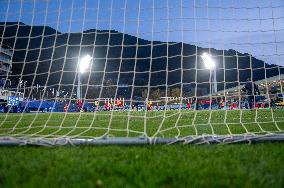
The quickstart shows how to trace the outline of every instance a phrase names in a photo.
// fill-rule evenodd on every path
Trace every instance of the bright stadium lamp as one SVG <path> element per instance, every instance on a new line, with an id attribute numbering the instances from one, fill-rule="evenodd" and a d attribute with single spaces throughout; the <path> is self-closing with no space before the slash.
<path id="1" fill-rule="evenodd" d="M 213 59 L 211 55 L 205 52 L 206 53 L 203 53 L 201 57 L 204 63 L 206 68 L 210 70 L 210 75 L 212 70 L 213 74 L 213 85 L 212 90 L 210 89 L 212 92 L 213 93 L 217 93 L 217 86 L 216 71 L 216 64 Z M 212 82 L 211 80 L 210 78 L 210 82 Z"/>
<path id="2" fill-rule="evenodd" d="M 82 93 L 81 78 L 81 74 L 82 74 L 88 69 L 93 58 L 89 55 L 86 55 L 86 56 L 80 59 L 78 63 L 78 78 L 77 95 L 77 99 L 81 99 L 82 97 Z"/>
<path id="3" fill-rule="evenodd" d="M 79 71 L 80 73 L 84 73 L 89 66 L 91 62 L 92 58 L 90 55 L 86 55 L 86 56 L 81 59 L 80 58 L 79 65 Z"/>
<path id="4" fill-rule="evenodd" d="M 203 53 L 201 57 L 205 64 L 205 67 L 208 69 L 213 70 L 215 67 L 215 62 L 213 60 L 211 55 L 206 53 Z"/>

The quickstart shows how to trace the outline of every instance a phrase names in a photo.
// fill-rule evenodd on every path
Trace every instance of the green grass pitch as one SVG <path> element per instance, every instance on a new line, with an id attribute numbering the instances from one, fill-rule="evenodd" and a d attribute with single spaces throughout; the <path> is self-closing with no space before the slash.
<path id="1" fill-rule="evenodd" d="M 94 146 L 60 147 L 49 148 L 45 147 L 0 147 L 0 187 L 131 187 L 283 187 L 284 183 L 284 143 L 258 143 L 250 145 L 246 144 L 218 145 L 170 145 L 118 146 Z M 0 135 L 20 137 L 24 136 L 43 137 L 52 137 L 65 136 L 85 138 L 99 137 L 105 134 L 112 136 L 124 136 L 135 137 L 145 133 L 149 136 L 166 137 L 182 137 L 190 135 L 215 134 L 225 135 L 230 134 L 243 134 L 247 133 L 264 134 L 269 132 L 283 133 L 284 127 L 284 110 L 273 110 L 272 114 L 270 110 L 249 110 L 237 111 L 195 111 L 127 112 L 100 112 L 95 114 L 91 113 L 13 114 L 0 114 Z"/>
<path id="2" fill-rule="evenodd" d="M 120 137 L 136 137 L 144 135 L 150 137 L 176 137 L 180 138 L 191 135 L 200 135 L 213 134 L 220 135 L 253 133 L 260 134 L 270 132 L 278 132 L 284 130 L 284 110 L 279 109 L 273 110 L 273 114 L 270 109 L 258 110 L 210 111 L 173 111 L 129 112 L 125 111 L 117 112 L 77 113 L 65 113 L 11 114 L 0 114 L 0 136 L 23 136 L 44 137 L 55 137 L 64 136 L 86 138 L 100 137 L 106 135 Z"/>

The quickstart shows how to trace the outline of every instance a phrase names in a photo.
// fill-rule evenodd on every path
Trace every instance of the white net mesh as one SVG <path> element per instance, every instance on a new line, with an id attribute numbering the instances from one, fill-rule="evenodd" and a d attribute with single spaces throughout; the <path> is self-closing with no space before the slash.
<path id="1" fill-rule="evenodd" d="M 268 139 L 273 140 L 283 139 L 284 121 L 283 101 L 284 19 L 284 4 L 281 0 L 259 1 L 228 1 L 216 0 L 194 1 L 172 0 L 106 0 L 55 0 L 5 0 L 0 2 L 0 43 L 1 47 L 0 66 L 1 87 L 0 104 L 0 143 L 25 143 L 32 140 L 41 140 L 42 144 L 46 142 L 59 140 L 61 144 L 87 141 L 115 143 L 127 143 L 152 142 L 171 143 L 177 141 L 198 143 L 227 142 Z"/>

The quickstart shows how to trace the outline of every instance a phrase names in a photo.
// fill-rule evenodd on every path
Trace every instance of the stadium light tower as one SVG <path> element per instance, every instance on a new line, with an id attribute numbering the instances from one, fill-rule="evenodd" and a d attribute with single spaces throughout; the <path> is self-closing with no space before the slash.
<path id="1" fill-rule="evenodd" d="M 217 86 L 216 71 L 216 64 L 212 58 L 212 56 L 211 55 L 207 53 L 203 53 L 201 57 L 205 64 L 205 67 L 210 70 L 210 74 L 212 70 L 213 74 L 213 87 L 211 91 L 213 93 L 217 93 Z M 212 84 L 212 77 L 210 81 Z"/>
<path id="2" fill-rule="evenodd" d="M 82 99 L 82 92 L 81 79 L 81 75 L 84 74 L 87 69 L 88 69 L 93 58 L 89 55 L 86 55 L 86 56 L 80 59 L 79 58 L 78 67 L 78 78 L 77 95 L 77 99 Z"/>

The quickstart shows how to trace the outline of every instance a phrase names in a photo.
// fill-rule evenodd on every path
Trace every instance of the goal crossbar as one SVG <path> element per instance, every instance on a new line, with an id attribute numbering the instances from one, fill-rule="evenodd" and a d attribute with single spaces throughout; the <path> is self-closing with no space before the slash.
<path id="1" fill-rule="evenodd" d="M 182 138 L 154 138 L 134 137 L 130 138 L 120 137 L 108 137 L 97 139 L 85 139 L 63 138 L 22 138 L 4 137 L 0 137 L 0 146 L 63 146 L 96 145 L 141 145 L 164 144 L 224 144 L 243 143 L 247 143 L 272 142 L 284 142 L 284 133 L 282 134 L 260 135 L 214 135 L 190 136 Z"/>

